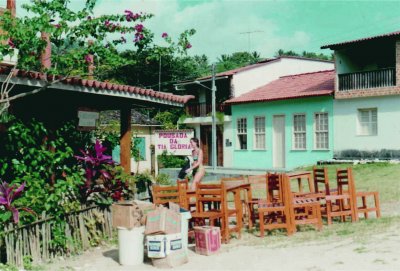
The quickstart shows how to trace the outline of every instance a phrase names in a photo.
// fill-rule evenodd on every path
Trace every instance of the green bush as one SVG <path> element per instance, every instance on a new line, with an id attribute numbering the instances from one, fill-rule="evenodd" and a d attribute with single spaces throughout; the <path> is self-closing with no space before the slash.
<path id="1" fill-rule="evenodd" d="M 159 163 L 165 168 L 180 168 L 185 165 L 185 161 L 184 157 L 175 156 L 173 155 L 169 155 L 165 150 L 158 158 Z"/>
<path id="2" fill-rule="evenodd" d="M 146 191 L 147 187 L 147 185 L 151 185 L 152 183 L 152 176 L 149 171 L 145 171 L 145 172 L 137 174 L 134 177 L 136 188 L 136 193 L 141 193 Z"/>
<path id="3" fill-rule="evenodd" d="M 156 183 L 160 185 L 164 185 L 169 186 L 167 185 L 172 185 L 172 181 L 170 180 L 170 176 L 168 174 L 164 173 L 160 173 L 156 178 Z"/>

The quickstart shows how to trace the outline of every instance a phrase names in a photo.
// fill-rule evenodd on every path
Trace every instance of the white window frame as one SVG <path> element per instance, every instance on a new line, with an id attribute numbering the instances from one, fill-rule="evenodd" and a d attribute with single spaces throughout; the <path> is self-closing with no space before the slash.
<path id="1" fill-rule="evenodd" d="M 314 115 L 314 121 L 313 119 L 314 125 L 314 149 L 317 150 L 329 150 L 329 116 L 328 112 L 315 112 Z M 325 130 L 318 130 L 317 132 L 317 122 L 316 124 L 317 115 L 326 115 L 327 123 L 327 129 Z M 317 137 L 318 139 L 317 133 L 327 133 L 327 140 L 326 142 L 327 146 L 323 148 L 319 148 L 317 142 Z"/>
<path id="2" fill-rule="evenodd" d="M 247 150 L 248 148 L 248 141 L 247 136 L 248 132 L 247 125 L 247 117 L 238 117 L 236 120 L 236 137 L 237 141 L 236 148 L 238 150 Z M 246 148 L 241 148 L 241 143 L 239 137 L 241 135 L 245 135 L 246 139 Z M 244 120 L 245 122 L 245 128 L 243 128 L 239 127 L 239 122 L 240 120 Z M 239 131 L 239 129 L 241 130 L 243 131 Z"/>
<path id="3" fill-rule="evenodd" d="M 266 148 L 266 117 L 264 116 L 254 116 L 254 120 L 253 118 L 254 124 L 253 149 L 256 150 L 265 150 Z M 263 146 L 257 146 L 257 136 L 263 136 L 264 138 L 262 145 Z M 263 121 L 258 123 L 262 123 L 263 124 L 261 131 L 258 131 L 257 126 L 257 119 L 262 119 Z"/>
<path id="4" fill-rule="evenodd" d="M 357 111 L 357 135 L 360 136 L 377 136 L 378 134 L 378 109 L 376 108 L 358 108 Z M 361 119 L 361 115 L 364 111 L 368 113 L 368 122 L 363 123 Z M 367 126 L 366 132 L 363 131 L 363 124 Z M 373 118 L 373 111 L 375 111 L 375 121 Z"/>
<path id="5" fill-rule="evenodd" d="M 293 122 L 292 129 L 292 149 L 295 150 L 307 150 L 307 117 L 306 113 L 294 113 L 292 117 L 292 124 Z M 297 116 L 304 116 L 304 131 L 296 131 L 295 128 L 295 117 Z M 304 134 L 304 148 L 300 148 L 296 146 L 296 134 Z"/>

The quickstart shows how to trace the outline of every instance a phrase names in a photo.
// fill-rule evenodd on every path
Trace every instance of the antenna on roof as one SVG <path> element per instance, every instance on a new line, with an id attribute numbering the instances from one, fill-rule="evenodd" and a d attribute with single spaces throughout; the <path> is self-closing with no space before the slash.
<path id="1" fill-rule="evenodd" d="M 247 34 L 248 36 L 248 52 L 251 53 L 251 34 L 265 32 L 260 30 L 254 30 L 256 31 L 251 31 L 241 32 L 238 34 Z"/>

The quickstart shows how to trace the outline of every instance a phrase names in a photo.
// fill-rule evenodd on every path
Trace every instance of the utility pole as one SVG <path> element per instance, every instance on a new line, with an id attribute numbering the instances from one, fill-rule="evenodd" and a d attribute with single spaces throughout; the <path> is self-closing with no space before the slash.
<path id="1" fill-rule="evenodd" d="M 254 30 L 256 31 L 251 31 L 241 32 L 238 34 L 247 34 L 248 36 L 248 52 L 251 53 L 251 34 L 265 32 L 260 30 Z"/>
<path id="2" fill-rule="evenodd" d="M 161 91 L 161 67 L 162 69 L 161 62 L 161 55 L 160 53 L 159 60 L 159 86 L 158 90 Z"/>
<path id="3" fill-rule="evenodd" d="M 216 107 L 216 94 L 215 75 L 215 65 L 213 62 L 212 67 L 212 89 L 211 87 L 212 93 L 212 168 L 214 172 L 216 170 L 217 162 L 217 156 L 216 131 Z"/>

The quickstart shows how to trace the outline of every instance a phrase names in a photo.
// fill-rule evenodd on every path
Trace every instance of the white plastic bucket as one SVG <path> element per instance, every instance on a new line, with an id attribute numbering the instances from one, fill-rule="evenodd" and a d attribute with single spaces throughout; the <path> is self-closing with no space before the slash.
<path id="1" fill-rule="evenodd" d="M 144 260 L 144 236 L 145 226 L 141 226 L 143 227 L 138 227 L 129 229 L 122 227 L 117 227 L 118 231 L 119 256 L 119 263 L 122 265 L 126 265 L 130 266 L 142 264 Z"/>

